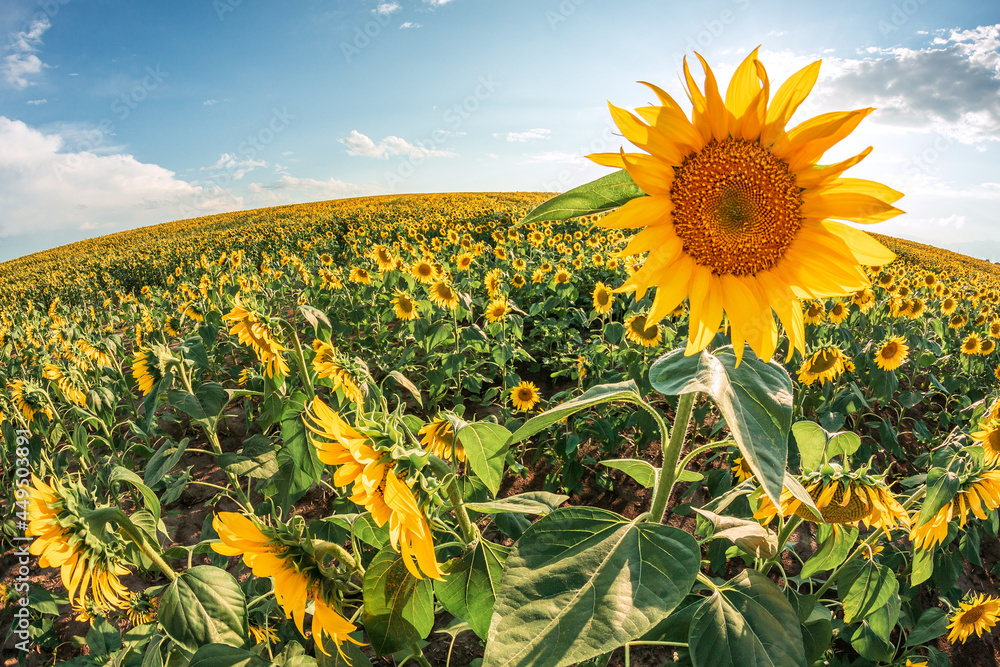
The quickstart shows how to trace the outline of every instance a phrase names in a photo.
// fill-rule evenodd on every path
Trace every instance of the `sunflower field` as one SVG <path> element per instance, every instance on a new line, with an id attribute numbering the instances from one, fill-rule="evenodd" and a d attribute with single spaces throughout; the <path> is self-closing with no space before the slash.
<path id="1" fill-rule="evenodd" d="M 3 435 L 0 615 L 7 664 L 254 666 L 481 665 L 485 667 L 604 665 L 995 665 L 1000 565 L 1000 270 L 988 262 L 863 231 L 842 221 L 874 224 L 898 214 L 899 193 L 877 182 L 841 176 L 871 151 L 829 166 L 818 161 L 872 110 L 826 114 L 785 129 L 818 76 L 815 62 L 773 90 L 754 51 L 722 94 L 707 63 L 701 88 L 684 65 L 692 117 L 655 86 L 659 106 L 610 110 L 623 135 L 643 152 L 589 155 L 616 172 L 567 193 L 491 193 L 382 196 L 271 208 L 179 221 L 82 242 L 0 264 L 0 429 Z"/>

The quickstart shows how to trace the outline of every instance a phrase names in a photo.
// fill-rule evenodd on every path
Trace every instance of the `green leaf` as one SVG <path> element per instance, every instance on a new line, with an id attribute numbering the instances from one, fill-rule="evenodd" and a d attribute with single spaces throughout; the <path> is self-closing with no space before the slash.
<path id="1" fill-rule="evenodd" d="M 226 644 L 212 643 L 200 647 L 191 659 L 188 667 L 266 667 L 273 664 L 249 651 L 235 648 Z"/>
<path id="2" fill-rule="evenodd" d="M 340 651 L 332 650 L 330 655 L 323 654 L 322 651 L 316 651 L 316 661 L 319 667 L 372 667 L 371 662 L 358 646 L 348 640 L 339 646 Z M 361 631 L 351 634 L 357 641 L 362 642 L 364 641 Z M 342 650 L 344 656 L 339 655 Z M 289 667 L 294 667 L 294 665 L 289 665 Z"/>
<path id="3" fill-rule="evenodd" d="M 121 466 L 115 466 L 112 470 L 108 478 L 108 484 L 110 485 L 120 481 L 128 483 L 132 485 L 140 492 L 143 497 L 146 508 L 153 516 L 154 520 L 154 525 L 159 525 L 160 520 L 161 508 L 160 502 L 157 496 L 149 487 L 145 485 L 140 477 L 134 472 Z"/>
<path id="4" fill-rule="evenodd" d="M 504 470 L 510 432 L 502 426 L 489 422 L 474 422 L 455 429 L 456 436 L 464 448 L 470 466 L 473 472 L 490 490 L 495 495 L 498 491 Z"/>
<path id="5" fill-rule="evenodd" d="M 801 579 L 808 579 L 818 573 L 833 569 L 841 564 L 848 556 L 858 537 L 858 528 L 841 525 L 839 531 L 833 531 L 831 527 L 826 525 L 820 525 L 817 537 L 820 548 L 810 559 L 805 562 L 800 573 Z"/>
<path id="6" fill-rule="evenodd" d="M 301 304 L 299 309 L 304 318 L 313 326 L 315 332 L 319 335 L 321 321 L 329 330 L 333 328 L 331 323 L 325 313 L 318 309 L 308 304 Z"/>
<path id="7" fill-rule="evenodd" d="M 237 475 L 244 475 L 252 478 L 266 479 L 277 473 L 279 468 L 277 461 L 275 444 L 266 436 L 262 434 L 255 434 L 246 440 L 240 454 L 225 452 L 217 458 L 217 462 L 219 466 L 228 472 Z"/>
<path id="8" fill-rule="evenodd" d="M 857 451 L 861 443 L 860 437 L 855 433 L 849 432 L 839 432 L 832 435 L 827 448 L 827 458 L 831 459 L 837 456 L 840 456 L 845 459 Z"/>
<path id="9" fill-rule="evenodd" d="M 953 500 L 959 489 L 960 483 L 958 476 L 954 473 L 941 468 L 934 468 L 927 473 L 927 493 L 913 529 L 919 528 L 933 517 L 940 510 Z"/>
<path id="10" fill-rule="evenodd" d="M 862 562 L 855 560 L 846 564 L 841 571 L 838 583 L 838 590 L 843 606 L 845 623 L 852 623 L 866 618 L 884 605 L 898 590 L 898 583 L 891 569 L 873 561 Z"/>
<path id="11" fill-rule="evenodd" d="M 438 599 L 447 611 L 456 617 L 466 620 L 474 632 L 481 638 L 485 639 L 488 632 L 505 560 L 510 552 L 509 548 L 481 539 L 467 550 L 443 581 L 435 581 L 434 588 Z"/>
<path id="12" fill-rule="evenodd" d="M 174 642 L 192 653 L 205 644 L 220 643 L 240 648 L 247 644 L 248 624 L 246 602 L 242 589 L 233 577 L 223 569 L 207 565 L 199 565 L 184 571 L 168 586 L 161 598 L 158 617 L 164 631 Z"/>
<path id="13" fill-rule="evenodd" d="M 645 488 L 652 488 L 655 484 L 658 472 L 654 466 L 645 461 L 634 459 L 612 459 L 599 462 L 601 465 L 620 470 L 624 472 L 638 483 Z"/>
<path id="14" fill-rule="evenodd" d="M 828 433 L 817 423 L 810 421 L 800 421 L 793 424 L 791 429 L 800 453 L 802 470 L 807 471 L 818 470 L 822 464 L 828 441 Z"/>
<path id="15" fill-rule="evenodd" d="M 184 453 L 189 442 L 189 438 L 185 438 L 179 443 L 169 439 L 165 441 L 149 460 L 143 474 L 143 482 L 151 487 L 156 485 L 180 460 Z"/>
<path id="16" fill-rule="evenodd" d="M 86 641 L 87 645 L 90 649 L 90 655 L 95 657 L 100 656 L 106 656 L 110 653 L 119 649 L 122 647 L 121 633 L 117 628 L 113 626 L 103 617 L 96 617 L 92 622 L 86 636 Z"/>
<path id="17" fill-rule="evenodd" d="M 229 395 L 220 384 L 214 382 L 202 383 L 193 395 L 186 391 L 177 389 L 173 389 L 168 392 L 169 403 L 191 417 L 194 421 L 208 430 L 215 431 L 219 418 L 229 399 Z"/>
<path id="18" fill-rule="evenodd" d="M 793 608 L 775 584 L 755 570 L 746 570 L 713 593 L 696 611 L 691 621 L 688 642 L 694 667 L 744 667 L 751 664 L 760 667 L 805 667 L 806 663 L 799 621 Z"/>
<path id="19" fill-rule="evenodd" d="M 650 383 L 659 392 L 669 395 L 684 394 L 699 391 L 708 393 L 716 402 L 745 460 L 771 500 L 778 506 L 783 485 L 787 455 L 787 440 L 792 418 L 792 384 L 785 368 L 774 362 L 763 363 L 749 349 L 745 352 L 738 368 L 732 346 L 727 346 L 711 354 L 707 352 L 685 357 L 683 347 L 667 353 L 654 362 L 649 372 Z"/>
<path id="20" fill-rule="evenodd" d="M 791 492 L 793 496 L 809 509 L 813 512 L 813 517 L 822 517 L 820 510 L 816 507 L 815 502 L 798 479 L 786 472 L 784 476 L 784 486 Z"/>
<path id="21" fill-rule="evenodd" d="M 409 647 L 415 642 L 426 637 L 431 631 L 434 621 L 433 587 L 429 578 L 418 580 L 409 573 L 400 555 L 390 548 L 378 553 L 366 571 L 363 584 L 363 596 L 364 602 L 363 625 L 369 636 L 373 648 L 380 657 Z"/>
<path id="22" fill-rule="evenodd" d="M 283 446 L 277 453 L 278 472 L 271 479 L 270 487 L 278 497 L 281 508 L 287 512 L 293 503 L 304 495 L 314 483 L 319 480 L 325 467 L 316 450 L 309 440 L 307 429 L 301 417 L 302 405 L 291 399 L 286 405 L 282 416 L 281 431 Z"/>
<path id="23" fill-rule="evenodd" d="M 747 553 L 758 558 L 770 558 L 778 553 L 778 539 L 777 534 L 756 522 L 717 514 L 698 508 L 691 508 L 698 514 L 710 522 L 715 530 L 711 539 L 723 538 L 731 541 Z"/>
<path id="24" fill-rule="evenodd" d="M 911 586 L 917 586 L 931 578 L 934 571 L 934 549 L 927 550 L 914 548 L 912 557 L 911 578 Z"/>
<path id="25" fill-rule="evenodd" d="M 937 607 L 931 607 L 924 611 L 916 625 L 907 637 L 905 644 L 908 647 L 921 645 L 934 640 L 948 632 L 949 617 L 945 611 Z"/>
<path id="26" fill-rule="evenodd" d="M 619 207 L 631 200 L 646 195 L 634 182 L 625 170 L 619 170 L 559 195 L 543 203 L 534 209 L 518 224 L 522 225 L 540 221 L 554 221 L 598 213 Z"/>
<path id="27" fill-rule="evenodd" d="M 565 418 L 586 408 L 617 400 L 626 400 L 632 402 L 637 402 L 641 400 L 638 388 L 634 381 L 629 380 L 624 382 L 594 386 L 575 399 L 565 402 L 530 419 L 514 432 L 510 439 L 508 444 L 514 444 L 534 435 Z"/>
<path id="28" fill-rule="evenodd" d="M 200 336 L 189 338 L 182 343 L 179 348 L 185 358 L 194 361 L 197 366 L 205 370 L 210 369 L 210 365 L 204 342 Z"/>
<path id="29" fill-rule="evenodd" d="M 899 618 L 901 607 L 901 601 L 898 595 L 893 595 L 887 602 L 872 613 L 866 620 L 861 623 L 851 639 L 851 645 L 861 656 L 870 660 L 884 662 L 891 661 L 895 650 L 890 638 L 891 632 Z"/>
<path id="30" fill-rule="evenodd" d="M 508 556 L 489 631 L 483 667 L 559 667 L 587 660 L 636 639 L 669 615 L 691 589 L 700 566 L 700 548 L 689 534 L 669 526 L 630 521 L 612 512 L 590 507 L 570 507 L 557 510 L 528 527 Z"/>
<path id="31" fill-rule="evenodd" d="M 469 510 L 484 513 L 515 513 L 531 515 L 544 516 L 555 510 L 564 502 L 568 500 L 569 496 L 538 491 L 539 492 L 527 492 L 500 499 L 482 502 L 473 502 L 465 503 L 465 507 Z"/>

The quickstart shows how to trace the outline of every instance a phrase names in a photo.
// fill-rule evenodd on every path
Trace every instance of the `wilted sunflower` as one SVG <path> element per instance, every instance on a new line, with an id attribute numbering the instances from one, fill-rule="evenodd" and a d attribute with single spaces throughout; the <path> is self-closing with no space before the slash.
<path id="1" fill-rule="evenodd" d="M 890 371 L 894 370 L 904 363 L 908 357 L 908 353 L 909 347 L 906 343 L 904 337 L 898 336 L 890 339 L 884 343 L 875 356 L 876 365 L 881 369 L 885 371 Z"/>
<path id="2" fill-rule="evenodd" d="M 336 606 L 336 587 L 321 575 L 315 561 L 305 554 L 296 552 L 293 547 L 282 542 L 273 529 L 267 529 L 267 534 L 249 518 L 236 512 L 218 512 L 213 519 L 213 526 L 221 541 L 210 544 L 214 551 L 225 556 L 240 556 L 256 577 L 273 577 L 275 599 L 284 610 L 286 618 L 292 617 L 301 635 L 305 637 L 304 620 L 306 605 L 311 598 L 315 603 L 311 628 L 316 645 L 324 654 L 329 655 L 323 644 L 323 634 L 333 639 L 342 655 L 340 645 L 346 640 L 358 644 L 349 634 L 358 628 L 340 614 Z"/>
<path id="3" fill-rule="evenodd" d="M 421 437 L 421 443 L 430 454 L 446 460 L 451 460 L 453 450 L 458 461 L 462 462 L 466 461 L 466 453 L 463 446 L 454 440 L 454 432 L 449 421 L 443 418 L 439 418 L 423 426 L 418 432 Z"/>
<path id="4" fill-rule="evenodd" d="M 981 340 L 977 333 L 971 333 L 964 339 L 961 350 L 961 354 L 970 356 L 979 354 L 981 349 Z"/>
<path id="5" fill-rule="evenodd" d="M 456 308 L 458 304 L 458 295 L 450 285 L 443 281 L 439 281 L 432 284 L 429 290 L 429 296 L 431 301 L 440 307 L 452 309 Z"/>
<path id="6" fill-rule="evenodd" d="M 133 626 L 147 624 L 157 619 L 157 610 L 159 598 L 149 598 L 145 593 L 135 592 L 129 594 L 126 610 L 126 617 Z"/>
<path id="7" fill-rule="evenodd" d="M 262 626 L 250 621 L 248 626 L 251 634 L 254 639 L 255 644 L 265 643 L 269 644 L 273 644 L 277 642 L 279 638 L 273 626 L 270 625 Z"/>
<path id="8" fill-rule="evenodd" d="M 397 290 L 396 294 L 392 301 L 397 319 L 405 321 L 409 321 L 420 318 L 420 314 L 415 301 L 407 294 L 401 290 Z"/>
<path id="9" fill-rule="evenodd" d="M 239 343 L 249 346 L 257 355 L 260 362 L 265 365 L 265 374 L 269 377 L 288 375 L 290 369 L 284 359 L 283 354 L 287 349 L 279 343 L 276 335 L 270 324 L 264 321 L 262 317 L 257 313 L 236 302 L 232 310 L 221 317 L 224 322 L 231 325 L 230 334 L 238 336 Z"/>
<path id="10" fill-rule="evenodd" d="M 499 297 L 490 302 L 486 307 L 485 311 L 485 315 L 488 321 L 492 323 L 498 322 L 504 319 L 511 309 L 509 303 L 505 297 Z"/>
<path id="11" fill-rule="evenodd" d="M 351 401 L 361 406 L 364 401 L 364 394 L 354 376 L 341 356 L 333 346 L 319 339 L 314 339 L 312 346 L 316 354 L 312 363 L 313 370 L 317 373 L 318 378 L 329 378 L 332 383 L 332 388 L 335 392 L 339 388 L 343 390 L 346 397 Z"/>
<path id="12" fill-rule="evenodd" d="M 823 517 L 818 517 L 787 489 L 783 488 L 780 498 L 780 511 L 767 495 L 761 494 L 760 505 L 753 517 L 767 526 L 777 515 L 786 516 L 795 514 L 808 521 L 857 526 L 859 522 L 867 526 L 883 530 L 888 536 L 891 529 L 899 527 L 909 528 L 909 517 L 901 504 L 897 501 L 881 478 L 868 475 L 866 471 L 846 472 L 831 466 L 833 472 L 812 472 L 800 480 Z"/>
<path id="13" fill-rule="evenodd" d="M 537 387 L 534 383 L 526 381 L 522 381 L 515 387 L 510 392 L 512 402 L 517 410 L 530 411 L 541 399 Z"/>
<path id="14" fill-rule="evenodd" d="M 916 521 L 919 513 L 914 514 L 910 538 L 915 547 L 927 550 L 931 549 L 944 540 L 948 533 L 948 525 L 954 518 L 959 520 L 959 529 L 964 527 L 970 512 L 979 520 L 986 520 L 988 513 L 1000 506 L 1000 469 L 978 471 L 961 481 L 960 489 L 953 499 L 922 525 L 917 525 Z"/>
<path id="15" fill-rule="evenodd" d="M 149 349 L 143 349 L 138 351 L 132 361 L 132 375 L 144 396 L 148 395 L 157 382 L 161 381 L 163 374 L 153 351 Z"/>
<path id="16" fill-rule="evenodd" d="M 967 602 L 961 602 L 959 610 L 951 617 L 951 623 L 946 627 L 949 631 L 948 642 L 955 643 L 959 641 L 964 643 L 974 631 L 979 638 L 984 631 L 990 632 L 1000 618 L 1000 599 L 981 594 L 973 597 Z"/>
<path id="17" fill-rule="evenodd" d="M 685 59 L 684 74 L 693 108 L 693 122 L 666 92 L 649 84 L 662 105 L 639 108 L 639 117 L 611 105 L 612 116 L 625 137 L 647 153 L 604 154 L 591 156 L 598 163 L 625 169 L 647 196 L 635 198 L 597 223 L 610 228 L 645 228 L 631 240 L 624 254 L 650 253 L 643 266 L 619 289 L 636 291 L 637 300 L 654 284 L 658 290 L 648 319 L 655 323 L 686 297 L 690 300 L 691 320 L 687 355 L 704 349 L 718 330 L 724 311 L 729 316 L 736 353 L 740 356 L 745 342 L 763 359 L 770 359 L 778 343 L 772 308 L 786 328 L 793 349 L 804 350 L 800 299 L 848 295 L 870 285 L 861 264 L 880 266 L 889 263 L 895 255 L 866 234 L 833 219 L 878 223 L 902 212 L 890 205 L 903 195 L 874 181 L 838 177 L 869 154 L 870 149 L 830 167 L 814 168 L 825 152 L 848 135 L 873 108 L 823 114 L 786 131 L 787 122 L 812 89 L 818 75 L 819 61 L 805 67 L 786 81 L 769 101 L 770 83 L 755 50 L 738 67 L 723 99 L 714 75 L 700 55 L 705 77 L 704 92 L 697 86 Z"/>
<path id="18" fill-rule="evenodd" d="M 848 360 L 838 347 L 824 347 L 815 352 L 812 356 L 805 360 L 798 370 L 798 381 L 809 386 L 818 379 L 822 387 L 826 380 L 833 381 L 847 370 L 845 365 Z"/>
<path id="19" fill-rule="evenodd" d="M 595 286 L 592 295 L 594 308 L 597 313 L 603 315 L 611 311 L 613 306 L 613 292 L 602 282 L 598 282 Z"/>

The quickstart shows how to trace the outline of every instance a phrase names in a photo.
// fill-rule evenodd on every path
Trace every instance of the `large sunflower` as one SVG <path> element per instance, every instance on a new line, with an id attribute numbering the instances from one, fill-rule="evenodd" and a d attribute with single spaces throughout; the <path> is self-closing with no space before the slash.
<path id="1" fill-rule="evenodd" d="M 959 610 L 950 618 L 948 641 L 952 643 L 959 641 L 964 643 L 974 631 L 979 638 L 984 630 L 990 632 L 1000 618 L 1000 599 L 981 594 L 977 596 L 972 596 L 969 602 L 961 602 Z"/>
<path id="2" fill-rule="evenodd" d="M 642 266 L 618 290 L 635 292 L 638 300 L 653 286 L 658 287 L 648 320 L 656 323 L 686 298 L 690 301 L 690 331 L 686 355 L 705 349 L 718 330 L 724 314 L 728 314 L 736 353 L 741 356 L 745 342 L 763 359 L 773 356 L 778 340 L 772 309 L 786 329 L 793 349 L 803 350 L 805 337 L 800 300 L 849 295 L 871 285 L 861 265 L 884 266 L 895 255 L 863 232 L 833 219 L 867 223 L 883 221 L 902 212 L 891 205 L 903 194 L 877 182 L 839 177 L 869 154 L 871 148 L 831 166 L 816 165 L 825 152 L 848 135 L 873 108 L 823 114 L 787 130 L 785 126 L 816 83 L 820 62 L 813 63 L 790 77 L 769 100 L 770 83 L 755 50 L 738 67 L 723 99 L 712 71 L 699 54 L 705 75 L 704 91 L 697 86 L 685 59 L 684 74 L 694 113 L 690 121 L 675 100 L 658 87 L 648 84 L 662 105 L 638 108 L 639 117 L 610 104 L 611 114 L 624 136 L 646 153 L 595 154 L 589 157 L 600 164 L 625 169 L 647 196 L 634 199 L 596 223 L 609 228 L 643 229 L 631 239 L 623 255 L 650 252 Z"/>
<path id="3" fill-rule="evenodd" d="M 885 371 L 890 371 L 894 370 L 907 360 L 909 347 L 903 337 L 898 336 L 887 340 L 876 353 L 875 358 L 875 362 L 878 367 Z"/>

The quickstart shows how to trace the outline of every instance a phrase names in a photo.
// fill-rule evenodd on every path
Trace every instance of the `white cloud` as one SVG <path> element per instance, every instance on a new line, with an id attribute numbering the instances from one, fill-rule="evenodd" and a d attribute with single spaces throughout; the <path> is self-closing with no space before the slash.
<path id="1" fill-rule="evenodd" d="M 401 10 L 401 6 L 396 2 L 389 1 L 391 2 L 380 2 L 372 12 L 383 16 L 388 16 Z"/>
<path id="2" fill-rule="evenodd" d="M 20 121 L 0 116 L 0 207 L 4 212 L 0 227 L 0 235 L 47 234 L 57 245 L 60 232 L 71 234 L 74 230 L 121 229 L 243 208 L 243 200 L 216 189 L 207 189 L 176 178 L 175 173 L 155 164 L 143 163 L 126 154 L 101 155 L 88 151 L 66 151 L 67 142 L 60 134 L 44 133 Z"/>
<path id="3" fill-rule="evenodd" d="M 40 105 L 45 104 L 49 101 L 46 99 L 38 99 L 34 100 L 28 100 L 26 103 L 29 105 Z"/>
<path id="4" fill-rule="evenodd" d="M 536 128 L 518 132 L 502 132 L 492 134 L 496 138 L 504 139 L 508 142 L 525 142 L 535 140 L 546 139 L 550 138 L 551 130 L 544 128 Z"/>
<path id="5" fill-rule="evenodd" d="M 399 29 L 414 29 L 421 28 L 422 24 L 410 22 L 411 21 L 406 21 L 399 26 Z"/>
<path id="6" fill-rule="evenodd" d="M 346 146 L 349 155 L 387 159 L 392 155 L 402 155 L 413 158 L 442 157 L 450 157 L 454 155 L 450 152 L 427 148 L 409 143 L 404 139 L 390 135 L 376 143 L 367 136 L 353 129 L 346 138 L 337 140 Z"/>
<path id="7" fill-rule="evenodd" d="M 223 171 L 231 175 L 233 179 L 238 180 L 242 179 L 246 174 L 258 167 L 262 167 L 267 166 L 266 161 L 247 158 L 228 153 L 223 153 L 217 161 L 212 165 L 203 169 L 218 172 Z"/>
<path id="8" fill-rule="evenodd" d="M 442 6 L 448 4 L 453 0 L 424 0 L 425 3 L 435 7 Z"/>
<path id="9" fill-rule="evenodd" d="M 203 101 L 203 105 L 208 106 L 212 106 L 218 103 L 218 100 L 214 99 L 210 99 Z"/>
<path id="10" fill-rule="evenodd" d="M 51 26 L 47 17 L 43 16 L 32 21 L 28 30 L 16 33 L 11 36 L 11 44 L 7 47 L 12 53 L 6 56 L 0 66 L 0 71 L 8 84 L 17 89 L 22 90 L 34 84 L 29 78 L 40 73 L 44 64 L 36 54 L 42 42 L 41 37 Z"/>
<path id="11" fill-rule="evenodd" d="M 299 178 L 283 173 L 278 180 L 268 184 L 252 183 L 247 187 L 253 195 L 254 204 L 265 206 L 327 200 L 347 197 L 379 194 L 381 191 L 373 187 L 354 184 L 332 178 L 325 181 L 307 178 Z"/>

